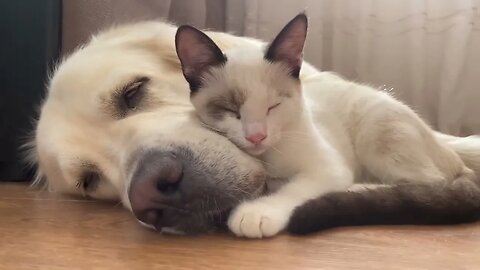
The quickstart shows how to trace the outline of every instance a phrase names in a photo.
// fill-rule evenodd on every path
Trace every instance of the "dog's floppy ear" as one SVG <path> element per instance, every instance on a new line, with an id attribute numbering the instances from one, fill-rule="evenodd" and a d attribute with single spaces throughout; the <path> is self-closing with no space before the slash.
<path id="1" fill-rule="evenodd" d="M 279 33 L 268 47 L 264 57 L 267 60 L 273 62 L 279 62 L 283 63 L 290 68 L 291 74 L 293 77 L 298 78 L 303 58 L 303 51 L 305 40 L 307 35 L 308 19 L 305 13 L 301 13 L 291 20 Z"/>
<path id="2" fill-rule="evenodd" d="M 203 73 L 208 71 L 211 67 L 224 64 L 227 60 L 225 56 L 217 45 L 205 34 L 201 31 L 191 26 L 185 25 L 179 27 L 176 33 L 175 39 L 175 43 L 177 55 L 181 63 L 183 73 L 190 86 L 191 91 L 194 92 L 200 87 Z"/>

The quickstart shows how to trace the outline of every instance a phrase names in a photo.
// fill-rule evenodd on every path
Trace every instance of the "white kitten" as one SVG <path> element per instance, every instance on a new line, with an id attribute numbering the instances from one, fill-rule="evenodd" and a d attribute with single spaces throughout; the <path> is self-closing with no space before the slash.
<path id="1" fill-rule="evenodd" d="M 266 237 L 275 235 L 285 227 L 294 208 L 308 200 L 329 192 L 347 189 L 353 182 L 353 173 L 347 166 L 338 151 L 328 143 L 314 126 L 311 114 L 304 102 L 299 75 L 302 62 L 303 49 L 307 31 L 307 16 L 300 14 L 290 21 L 267 48 L 265 53 L 254 49 L 234 49 L 223 54 L 213 41 L 200 31 L 190 26 L 183 26 L 178 29 L 176 36 L 177 53 L 182 65 L 183 73 L 191 88 L 191 100 L 199 116 L 204 123 L 213 129 L 224 134 L 234 143 L 249 153 L 260 157 L 265 163 L 269 172 L 274 176 L 290 178 L 290 181 L 273 194 L 243 203 L 234 210 L 228 222 L 229 227 L 236 235 L 250 237 Z"/>

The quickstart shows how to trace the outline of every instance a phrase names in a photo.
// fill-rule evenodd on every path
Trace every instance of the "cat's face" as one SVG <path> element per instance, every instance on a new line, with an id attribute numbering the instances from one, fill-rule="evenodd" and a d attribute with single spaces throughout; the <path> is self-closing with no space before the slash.
<path id="1" fill-rule="evenodd" d="M 225 64 L 211 69 L 209 73 L 204 76 L 201 86 L 191 96 L 191 100 L 201 120 L 208 126 L 222 133 L 238 146 L 253 155 L 258 155 L 271 148 L 282 138 L 292 134 L 283 134 L 290 124 L 298 118 L 303 106 L 300 81 L 291 75 L 289 68 L 282 64 L 268 61 L 259 52 L 239 49 L 225 53 L 228 59 Z"/>
<path id="2" fill-rule="evenodd" d="M 183 73 L 190 86 L 192 102 L 200 118 L 207 126 L 222 133 L 241 148 L 253 155 L 259 155 L 271 148 L 283 137 L 288 136 L 284 131 L 297 119 L 303 108 L 299 74 L 302 61 L 303 49 L 307 31 L 307 17 L 303 14 L 299 14 L 285 26 L 264 52 L 260 48 L 240 49 L 228 52 L 226 56 L 211 39 L 201 31 L 189 26 L 180 26 L 175 37 L 177 54 L 181 62 Z"/>

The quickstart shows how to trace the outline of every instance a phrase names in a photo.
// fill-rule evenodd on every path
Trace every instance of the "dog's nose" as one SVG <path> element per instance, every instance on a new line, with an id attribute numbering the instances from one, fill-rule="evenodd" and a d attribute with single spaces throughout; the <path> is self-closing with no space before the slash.
<path id="1" fill-rule="evenodd" d="M 133 212 L 137 219 L 144 223 L 158 227 L 168 226 L 168 220 L 165 221 L 164 212 L 167 208 L 172 207 L 180 201 L 179 186 L 182 180 L 183 168 L 181 161 L 175 157 L 173 153 L 155 152 L 144 155 L 144 156 L 139 162 L 137 168 L 134 173 L 131 181 L 128 195 Z"/>

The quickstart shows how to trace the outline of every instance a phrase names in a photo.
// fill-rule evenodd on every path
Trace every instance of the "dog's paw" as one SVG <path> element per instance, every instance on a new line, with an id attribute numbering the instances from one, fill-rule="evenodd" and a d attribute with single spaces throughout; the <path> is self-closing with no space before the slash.
<path id="1" fill-rule="evenodd" d="M 257 238 L 270 237 L 275 235 L 284 229 L 288 222 L 290 213 L 277 206 L 266 203 L 268 202 L 258 201 L 254 201 L 250 202 L 246 202 L 238 206 L 232 213 L 228 221 L 228 227 L 235 235 L 250 238 Z"/>

